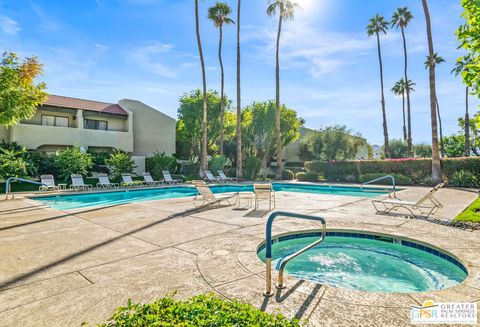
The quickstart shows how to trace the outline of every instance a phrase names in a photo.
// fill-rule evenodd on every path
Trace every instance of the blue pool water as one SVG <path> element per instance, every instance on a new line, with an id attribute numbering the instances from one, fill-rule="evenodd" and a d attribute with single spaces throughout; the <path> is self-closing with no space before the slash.
<path id="1" fill-rule="evenodd" d="M 338 233 L 330 232 L 322 243 L 300 255 L 289 262 L 285 269 L 286 273 L 295 277 L 337 287 L 366 291 L 407 293 L 429 291 L 444 289 L 462 282 L 467 276 L 466 270 L 462 264 L 452 257 L 432 248 L 409 241 L 392 242 L 390 238 L 379 240 L 376 236 L 357 233 Z M 286 237 L 272 245 L 272 266 L 278 269 L 283 258 L 318 240 L 318 232 L 315 237 L 310 234 L 303 234 Z M 263 246 L 258 253 L 259 257 L 265 262 L 265 250 Z"/>
<path id="2" fill-rule="evenodd" d="M 75 194 L 35 197 L 34 199 L 52 207 L 63 210 L 83 208 L 93 206 L 101 206 L 122 204 L 136 202 L 167 199 L 187 197 L 196 195 L 196 188 L 185 186 L 173 186 L 169 187 L 152 189 L 141 189 L 83 194 Z M 365 197 L 372 197 L 388 193 L 377 189 L 371 188 L 366 188 L 363 190 L 358 187 L 352 187 L 321 185 L 298 184 L 290 183 L 273 183 L 274 191 L 299 192 L 303 193 L 324 194 L 341 195 Z M 223 185 L 215 185 L 211 187 L 213 193 L 227 193 L 253 191 L 253 186 L 246 184 L 227 184 Z"/>

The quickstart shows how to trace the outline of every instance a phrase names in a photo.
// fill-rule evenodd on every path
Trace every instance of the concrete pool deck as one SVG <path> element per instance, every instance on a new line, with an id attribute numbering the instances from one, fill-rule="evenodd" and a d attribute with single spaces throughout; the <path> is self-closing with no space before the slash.
<path id="1" fill-rule="evenodd" d="M 480 231 L 466 231 L 400 216 L 376 215 L 369 198 L 277 192 L 277 209 L 287 211 L 320 215 L 326 219 L 328 229 L 362 230 L 402 236 L 430 244 L 445 250 L 459 258 L 469 270 L 469 277 L 461 284 L 442 291 L 407 294 L 370 293 L 336 288 L 300 280 L 287 276 L 287 288 L 268 298 L 263 296 L 265 267 L 256 254 L 257 247 L 264 239 L 266 211 L 238 210 L 232 207 L 194 210 L 191 198 L 174 199 L 134 203 L 108 207 L 95 207 L 66 211 L 60 211 L 23 197 L 0 203 L 0 326 L 78 326 L 85 321 L 92 323 L 106 321 L 116 307 L 126 304 L 127 300 L 147 302 L 177 290 L 177 298 L 186 298 L 196 294 L 214 292 L 227 298 L 237 298 L 269 312 L 279 311 L 287 316 L 307 319 L 310 326 L 409 326 L 410 305 L 419 305 L 426 299 L 442 302 L 480 302 Z M 445 206 L 434 216 L 443 219 L 452 219 L 477 197 L 476 193 L 446 188 L 439 191 L 438 197 Z M 317 222 L 280 218 L 274 223 L 273 234 L 320 228 Z M 399 192 L 401 199 L 417 199 L 427 192 L 428 188 L 412 187 Z"/>

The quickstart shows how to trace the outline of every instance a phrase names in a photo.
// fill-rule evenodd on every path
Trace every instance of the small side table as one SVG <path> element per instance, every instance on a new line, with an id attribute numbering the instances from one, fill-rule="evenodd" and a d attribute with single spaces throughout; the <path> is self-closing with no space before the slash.
<path id="1" fill-rule="evenodd" d="M 63 183 L 59 183 L 61 184 L 58 184 L 59 189 L 62 190 L 66 190 L 67 188 L 67 184 Z"/>
<path id="2" fill-rule="evenodd" d="M 235 204 L 236 204 L 236 208 L 243 208 L 248 209 L 246 208 L 251 208 L 253 201 L 253 197 L 254 193 L 252 192 L 238 192 Z M 242 199 L 245 203 L 246 200 L 246 202 L 242 207 Z"/>

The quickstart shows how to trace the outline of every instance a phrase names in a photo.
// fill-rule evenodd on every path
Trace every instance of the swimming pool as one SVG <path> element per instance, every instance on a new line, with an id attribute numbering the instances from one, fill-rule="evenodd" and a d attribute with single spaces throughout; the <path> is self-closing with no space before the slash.
<path id="1" fill-rule="evenodd" d="M 408 293 L 439 290 L 453 286 L 465 280 L 468 274 L 466 268 L 453 256 L 429 246 L 408 240 L 361 232 L 343 231 L 328 231 L 324 241 L 320 244 L 293 259 L 286 265 L 285 272 L 289 275 L 327 285 L 343 288 L 366 291 L 397 293 Z M 272 266 L 279 269 L 282 259 L 317 240 L 320 236 L 320 232 L 309 232 L 282 236 L 275 240 L 272 246 Z M 265 262 L 265 245 L 259 247 L 258 256 Z"/>
<path id="2" fill-rule="evenodd" d="M 173 186 L 169 187 L 148 189 L 131 189 L 127 190 L 80 194 L 69 194 L 49 196 L 42 196 L 31 198 L 51 207 L 62 210 L 75 209 L 96 206 L 101 206 L 122 204 L 136 202 L 167 199 L 187 197 L 196 195 L 195 188 L 187 186 Z M 273 187 L 275 191 L 295 192 L 306 193 L 339 195 L 365 197 L 373 197 L 389 193 L 381 188 L 364 188 L 363 190 L 359 187 L 324 185 L 319 185 L 292 183 L 273 183 Z M 224 185 L 216 185 L 210 186 L 213 193 L 228 193 L 253 191 L 253 184 L 226 184 Z"/>

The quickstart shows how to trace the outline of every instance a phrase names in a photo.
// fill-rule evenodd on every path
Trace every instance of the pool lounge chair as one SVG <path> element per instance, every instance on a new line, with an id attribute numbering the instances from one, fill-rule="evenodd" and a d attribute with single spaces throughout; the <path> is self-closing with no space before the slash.
<path id="1" fill-rule="evenodd" d="M 135 181 L 132 179 L 132 175 L 129 173 L 123 173 L 121 175 L 122 177 L 122 181 L 121 186 L 126 187 L 140 187 L 144 185 L 145 183 L 141 181 Z"/>
<path id="2" fill-rule="evenodd" d="M 276 203 L 275 192 L 273 188 L 272 184 L 268 183 L 269 184 L 262 184 L 256 183 L 252 186 L 254 187 L 255 201 L 255 206 L 254 210 L 258 209 L 259 203 L 260 201 L 265 200 L 269 202 L 269 211 L 273 210 L 272 209 L 272 203 L 274 208 L 276 207 Z"/>
<path id="3" fill-rule="evenodd" d="M 60 187 L 56 185 L 55 186 L 54 176 L 52 175 L 41 175 L 40 178 L 40 182 L 45 185 L 41 185 L 39 188 L 40 191 L 55 191 L 60 190 Z"/>
<path id="4" fill-rule="evenodd" d="M 178 184 L 183 182 L 182 180 L 174 179 L 172 177 L 169 171 L 167 170 L 163 170 L 162 173 L 164 177 L 164 182 L 167 184 Z"/>
<path id="5" fill-rule="evenodd" d="M 156 186 L 161 185 L 165 182 L 163 181 L 157 181 L 153 180 L 153 179 L 149 172 L 143 172 L 142 175 L 144 179 L 145 184 L 149 185 L 150 186 Z"/>
<path id="6" fill-rule="evenodd" d="M 238 180 L 237 178 L 227 177 L 223 170 L 218 170 L 219 178 L 224 181 L 227 182 L 237 182 Z"/>
<path id="7" fill-rule="evenodd" d="M 396 211 L 402 208 L 408 211 L 415 217 L 421 216 L 427 218 L 431 215 L 435 213 L 438 209 L 443 207 L 439 200 L 434 197 L 435 193 L 444 186 L 444 183 L 440 183 L 432 189 L 429 192 L 416 202 L 412 201 L 406 201 L 399 199 L 395 198 L 379 199 L 372 200 L 372 204 L 376 210 L 376 213 L 384 213 L 388 214 L 392 211 Z"/>
<path id="8" fill-rule="evenodd" d="M 97 183 L 97 188 L 103 188 L 107 189 L 110 188 L 118 188 L 120 185 L 117 183 L 111 183 L 107 174 L 103 173 L 99 173 L 98 175 L 99 183 Z"/>
<path id="9" fill-rule="evenodd" d="M 85 184 L 83 178 L 83 176 L 79 174 L 71 174 L 71 178 L 72 184 L 70 185 L 70 189 L 73 190 L 90 190 L 92 189 L 92 185 Z"/>
<path id="10" fill-rule="evenodd" d="M 222 182 L 224 181 L 220 178 L 213 176 L 213 175 L 209 170 L 205 170 L 204 172 L 205 176 L 204 181 L 209 182 Z"/>
<path id="11" fill-rule="evenodd" d="M 232 205 L 229 200 L 237 195 L 219 197 L 214 195 L 211 190 L 205 182 L 201 180 L 193 180 L 192 183 L 195 187 L 197 191 L 197 195 L 193 199 L 194 206 L 197 208 L 206 206 L 210 207 L 215 206 L 219 206 L 225 202 L 229 205 Z"/>

